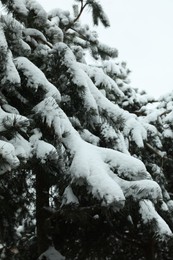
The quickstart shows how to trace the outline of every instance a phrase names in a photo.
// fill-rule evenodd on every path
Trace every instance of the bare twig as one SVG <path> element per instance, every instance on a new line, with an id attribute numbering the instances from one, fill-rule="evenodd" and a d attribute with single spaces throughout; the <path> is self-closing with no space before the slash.
<path id="1" fill-rule="evenodd" d="M 173 159 L 170 158 L 164 155 L 159 151 L 148 143 L 145 143 L 146 146 L 154 153 L 159 157 L 162 159 L 167 160 L 173 162 Z"/>
<path id="2" fill-rule="evenodd" d="M 69 24 L 68 25 L 65 29 L 65 31 L 66 31 L 71 28 L 80 17 L 82 14 L 85 8 L 88 4 L 89 3 L 86 3 L 84 4 L 83 0 L 81 1 L 81 5 L 79 13 L 75 19 Z"/>

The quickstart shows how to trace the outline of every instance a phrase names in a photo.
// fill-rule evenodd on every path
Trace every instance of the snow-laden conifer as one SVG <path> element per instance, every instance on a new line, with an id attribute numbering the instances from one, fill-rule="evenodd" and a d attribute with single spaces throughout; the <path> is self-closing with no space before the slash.
<path id="1" fill-rule="evenodd" d="M 116 58 L 118 54 L 117 50 L 101 43 L 96 32 L 91 30 L 88 25 L 82 25 L 79 20 L 86 8 L 90 7 L 95 25 L 100 21 L 107 27 L 109 22 L 99 2 L 95 0 L 77 1 L 79 6 L 75 8 L 74 17 L 67 11 L 60 10 L 59 6 L 48 14 L 37 1 L 19 0 L 8 1 L 1 1 L 11 14 L 3 14 L 0 21 L 0 135 L 0 147 L 1 163 L 0 172 L 2 179 L 2 183 L 8 182 L 9 186 L 15 178 L 17 190 L 11 189 L 11 199 L 14 203 L 13 218 L 9 218 L 7 209 L 5 213 L 4 223 L 0 229 L 2 233 L 3 253 L 8 259 L 8 251 L 11 241 L 15 242 L 16 249 L 22 240 L 26 243 L 23 248 L 29 248 L 29 244 L 24 235 L 29 234 L 30 240 L 34 244 L 33 235 L 37 236 L 37 248 L 41 258 L 53 259 L 56 257 L 62 259 L 66 258 L 85 259 L 93 257 L 100 259 L 98 247 L 84 253 L 83 232 L 88 234 L 98 226 L 96 234 L 102 229 L 102 236 L 111 226 L 110 235 L 106 232 L 109 250 L 103 248 L 101 257 L 114 257 L 112 239 L 120 253 L 119 241 L 129 241 L 131 235 L 136 243 L 143 236 L 145 245 L 151 239 L 153 243 L 158 243 L 163 240 L 168 241 L 172 238 L 172 200 L 165 184 L 165 168 L 160 165 L 159 159 L 170 161 L 170 151 L 165 150 L 167 139 L 172 141 L 172 100 L 170 96 L 167 106 L 163 97 L 152 114 L 146 104 L 155 101 L 146 94 L 131 88 L 129 77 L 129 70 L 124 62 L 118 62 Z M 5 187 L 1 184 L 0 191 L 0 201 L 5 204 L 6 198 Z M 35 225 L 35 217 L 37 230 L 35 234 L 31 229 Z M 17 232 L 22 223 L 23 234 Z M 24 259 L 25 253 L 18 251 Z M 16 175 L 21 182 L 21 188 L 17 180 Z M 139 242 L 138 249 L 142 247 Z M 8 225 L 9 231 L 5 232 Z M 87 240 L 88 246 L 91 241 Z M 72 234 L 70 238 L 68 231 Z"/>

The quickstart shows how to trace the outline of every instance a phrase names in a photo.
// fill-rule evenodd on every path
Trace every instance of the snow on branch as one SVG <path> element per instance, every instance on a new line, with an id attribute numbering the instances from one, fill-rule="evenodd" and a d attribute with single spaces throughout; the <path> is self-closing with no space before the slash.
<path id="1" fill-rule="evenodd" d="M 25 22 L 29 15 L 32 15 L 32 22 L 35 26 L 39 27 L 43 27 L 46 24 L 47 20 L 47 14 L 43 7 L 40 5 L 38 1 L 34 0 L 3 0 L 0 2 L 6 6 L 9 11 L 13 13 L 13 15 L 19 19 L 20 21 Z"/>
<path id="2" fill-rule="evenodd" d="M 47 23 L 45 29 L 46 34 L 51 40 L 52 44 L 56 44 L 58 42 L 63 42 L 64 36 L 63 32 L 59 26 L 58 27 L 59 23 L 59 19 L 56 19 L 52 18 L 51 21 L 47 20 Z"/>
<path id="3" fill-rule="evenodd" d="M 121 91 L 115 81 L 110 78 L 107 74 L 105 74 L 102 68 L 99 68 L 95 66 L 89 66 L 85 64 L 81 64 L 80 62 L 80 67 L 86 72 L 90 79 L 91 78 L 93 81 L 94 85 L 100 89 L 105 89 L 106 93 L 109 92 L 113 93 L 115 96 L 122 97 L 124 96 L 123 92 Z"/>
<path id="4" fill-rule="evenodd" d="M 31 147 L 31 143 L 24 139 L 20 134 L 16 134 L 10 141 L 10 143 L 14 146 L 15 150 L 15 153 L 18 158 L 19 158 L 22 163 L 25 163 L 31 158 L 32 154 L 32 150 L 33 148 Z"/>
<path id="5" fill-rule="evenodd" d="M 26 6 L 26 1 L 22 0 L 2 0 L 2 2 L 1 0 L 2 4 L 6 5 L 7 8 L 15 14 L 26 17 L 28 14 L 28 10 Z"/>
<path id="6" fill-rule="evenodd" d="M 9 86 L 13 85 L 12 86 L 16 85 L 19 86 L 20 84 L 21 83 L 19 74 L 14 64 L 12 54 L 10 50 L 8 50 L 8 52 L 6 54 L 5 69 L 3 74 L 3 78 L 1 80 L 1 84 L 7 87 L 9 84 Z"/>
<path id="7" fill-rule="evenodd" d="M 157 212 L 153 204 L 150 200 L 142 200 L 139 202 L 140 208 L 139 212 L 141 215 L 141 217 L 144 224 L 150 224 L 156 236 L 158 236 L 159 239 L 163 241 L 167 240 L 168 238 L 173 236 L 172 232 L 169 227 L 167 223 L 164 220 Z"/>
<path id="8" fill-rule="evenodd" d="M 55 55 L 56 58 L 58 63 L 61 63 L 61 66 L 64 66 L 67 71 L 68 79 L 75 86 L 73 93 L 72 93 L 74 97 L 74 91 L 75 91 L 78 96 L 80 96 L 80 100 L 81 98 L 83 103 L 83 108 L 85 109 L 85 113 L 87 113 L 87 111 L 94 111 L 95 114 L 94 119 L 95 117 L 95 122 L 99 122 L 98 113 L 98 108 L 94 98 L 93 97 L 90 92 L 89 87 L 90 84 L 93 84 L 89 77 L 87 75 L 80 67 L 78 63 L 77 63 L 74 55 L 70 49 L 66 44 L 62 43 L 59 43 L 54 46 L 53 45 L 53 50 L 50 52 Z"/>
<path id="9" fill-rule="evenodd" d="M 121 178 L 123 178 L 130 181 L 142 180 L 146 179 L 151 180 L 151 176 L 147 171 L 145 166 L 142 161 L 130 155 L 122 153 L 121 152 L 110 149 L 98 147 L 100 155 L 102 159 L 105 163 L 109 164 L 111 171 L 118 175 Z"/>
<path id="10" fill-rule="evenodd" d="M 93 83 L 89 85 L 91 93 L 95 99 L 99 108 L 99 110 L 101 114 L 105 114 L 106 112 L 106 116 L 109 118 L 116 124 L 120 118 L 124 121 L 123 132 L 125 137 L 129 137 L 129 135 L 131 136 L 133 141 L 140 147 L 144 146 L 143 140 L 145 140 L 147 136 L 147 132 L 145 128 L 139 121 L 136 115 L 130 113 L 120 108 L 118 105 L 114 104 L 105 97 L 98 89 Z"/>
<path id="11" fill-rule="evenodd" d="M 34 39 L 34 42 L 36 42 L 36 47 L 38 43 L 42 43 L 48 45 L 51 49 L 52 47 L 52 45 L 48 42 L 46 38 L 39 30 L 32 28 L 25 28 L 23 31 L 23 33 L 27 42 L 31 42 L 32 43 Z"/>
<path id="12" fill-rule="evenodd" d="M 3 174 L 8 171 L 12 171 L 10 170 L 13 169 L 19 166 L 20 163 L 19 160 L 16 155 L 14 146 L 11 144 L 7 142 L 0 140 L 0 175 Z"/>
<path id="13" fill-rule="evenodd" d="M 118 50 L 115 48 L 110 47 L 107 45 L 100 42 L 97 44 L 98 52 L 103 60 L 105 60 L 110 57 L 113 58 L 119 57 L 118 56 Z"/>
<path id="14" fill-rule="evenodd" d="M 126 199 L 129 198 L 133 199 L 133 201 L 139 201 L 143 199 L 149 199 L 155 203 L 156 203 L 163 200 L 162 192 L 160 187 L 157 183 L 157 182 L 150 180 L 142 180 L 144 179 L 132 181 L 123 180 L 123 179 L 118 177 L 117 175 L 110 173 L 110 175 L 119 185 L 123 191 L 124 195 Z"/>
<path id="15" fill-rule="evenodd" d="M 92 193 L 97 199 L 102 201 L 102 205 L 112 205 L 115 210 L 123 207 L 125 199 L 124 195 L 121 189 L 117 183 L 112 180 L 108 174 L 109 169 L 108 165 L 104 162 L 100 156 L 98 149 L 94 146 L 84 141 L 79 137 L 75 137 L 77 145 L 75 148 L 74 157 L 70 169 L 71 177 L 75 179 L 83 179 L 87 182 L 88 190 L 92 192 Z M 68 148 L 71 152 L 74 147 L 72 148 L 70 143 L 73 142 L 74 144 L 74 135 L 69 135 L 62 140 L 66 147 L 68 144 Z"/>
<path id="16" fill-rule="evenodd" d="M 70 152 L 73 157 L 73 161 L 71 165 L 70 170 L 71 178 L 78 179 L 82 179 L 87 182 L 88 187 L 94 196 L 102 201 L 103 205 L 112 205 L 116 208 L 123 208 L 125 199 L 123 193 L 118 184 L 111 179 L 107 173 L 107 167 L 104 163 L 95 149 L 96 147 L 82 140 L 78 133 L 72 126 L 68 118 L 65 114 L 59 107 L 52 98 L 47 98 L 35 107 L 35 112 L 41 116 L 42 120 L 46 122 L 49 126 L 53 127 L 57 136 L 61 138 L 62 142 L 65 146 Z"/>
<path id="17" fill-rule="evenodd" d="M 10 105 L 6 102 L 5 102 L 1 104 L 3 110 L 6 112 L 14 114 L 18 114 L 19 116 L 19 111 L 14 107 Z M 0 93 L 0 96 L 2 96 L 2 93 Z"/>
<path id="18" fill-rule="evenodd" d="M 8 45 L 5 37 L 2 23 L 0 23 L 0 54 L 5 53 L 7 53 L 8 47 Z"/>
<path id="19" fill-rule="evenodd" d="M 73 192 L 73 191 L 71 186 L 67 186 L 65 189 L 63 194 L 61 208 L 63 205 L 74 204 L 78 205 L 79 203 L 78 199 Z"/>
<path id="20" fill-rule="evenodd" d="M 33 19 L 32 23 L 36 25 L 34 26 L 42 27 L 46 25 L 47 19 L 47 13 L 39 2 L 35 0 L 25 0 L 26 6 L 26 7 L 29 11 L 34 13 Z"/>
<path id="21" fill-rule="evenodd" d="M 25 130 L 25 128 L 29 126 L 29 120 L 25 117 L 17 114 L 13 114 L 5 112 L 1 107 L 0 110 L 0 132 L 2 132 L 12 130 L 16 130 L 21 129 Z"/>
<path id="22" fill-rule="evenodd" d="M 84 65 L 80 65 L 76 61 L 75 57 L 71 50 L 63 43 L 59 43 L 54 46 L 51 52 L 55 56 L 58 61 L 59 66 L 64 66 L 68 75 L 68 79 L 70 80 L 72 84 L 75 84 L 75 91 L 81 91 L 81 97 L 84 103 L 83 108 L 87 109 L 84 111 L 88 111 L 91 109 L 96 112 L 95 121 L 98 124 L 103 116 L 113 121 L 115 126 L 120 119 L 124 122 L 123 131 L 125 138 L 131 136 L 132 140 L 140 147 L 144 146 L 143 142 L 147 137 L 147 131 L 138 119 L 136 115 L 130 113 L 122 109 L 117 105 L 108 100 L 100 91 L 97 87 L 92 81 L 90 77 L 85 72 L 87 69 L 87 73 L 92 77 L 95 73 L 95 77 L 99 83 L 98 77 L 99 79 L 98 70 L 96 71 L 97 77 L 95 72 L 91 72 L 92 67 L 88 68 Z M 123 96 L 122 92 L 116 88 L 116 85 L 112 83 L 110 78 L 108 82 L 108 76 L 107 78 L 107 84 L 117 92 L 115 94 Z M 74 91 L 73 95 L 74 97 Z"/>
<path id="23" fill-rule="evenodd" d="M 107 75 L 112 76 L 115 80 L 118 75 L 120 77 L 122 72 L 121 67 L 119 63 L 116 63 L 111 60 L 106 61 L 108 60 L 104 61 L 103 62 L 103 69 Z M 125 75 L 126 77 L 126 72 Z"/>
<path id="24" fill-rule="evenodd" d="M 1 22 L 0 24 L 0 68 L 2 72 L 2 78 L 0 78 L 0 82 L 2 85 L 7 84 L 5 85 L 10 84 L 15 85 L 13 84 L 19 85 L 20 83 L 20 78 L 15 66 L 13 62 L 13 57 L 11 52 L 8 48 L 8 43 L 7 43 L 3 28 L 3 24 Z M 2 18 L 1 19 L 2 21 Z"/>
<path id="25" fill-rule="evenodd" d="M 49 161 L 57 161 L 58 159 L 58 155 L 56 150 L 54 146 L 42 140 L 37 140 L 37 141 L 33 143 L 33 149 L 32 154 L 43 164 L 44 164 Z"/>
<path id="26" fill-rule="evenodd" d="M 36 93 L 40 87 L 45 93 L 45 97 L 50 96 L 54 97 L 58 103 L 59 101 L 60 103 L 61 98 L 60 94 L 57 88 L 47 80 L 44 74 L 41 70 L 25 57 L 17 57 L 19 58 L 15 58 L 14 62 L 16 66 L 20 73 L 24 74 L 23 75 L 26 79 L 26 87 L 33 89 Z"/>
<path id="27" fill-rule="evenodd" d="M 55 246 L 50 246 L 43 254 L 42 253 L 38 259 L 39 260 L 45 260 L 43 259 L 50 260 L 65 260 L 65 257 L 60 254 L 61 253 L 57 251 L 54 247 Z"/>
<path id="28" fill-rule="evenodd" d="M 60 27 L 64 27 L 66 28 L 72 20 L 70 17 L 70 13 L 69 11 L 65 11 L 59 8 L 56 8 L 48 12 L 48 18 L 55 24 Z"/>
<path id="29" fill-rule="evenodd" d="M 16 52 L 20 55 L 26 55 L 26 56 L 31 53 L 31 49 L 29 45 L 23 40 L 23 30 L 25 29 L 24 25 L 17 20 L 13 17 L 11 15 L 7 14 L 8 15 L 2 15 L 1 17 L 1 21 L 3 25 L 4 30 L 6 37 L 6 39 L 12 52 L 16 53 Z M 11 45 L 11 40 L 14 43 L 12 44 Z"/>
<path id="30" fill-rule="evenodd" d="M 124 207 L 125 197 L 131 197 L 138 200 L 146 198 L 155 201 L 162 198 L 161 190 L 158 184 L 151 180 L 151 176 L 147 171 L 143 163 L 139 160 L 133 157 L 111 149 L 98 147 L 86 142 L 82 140 L 79 134 L 72 126 L 68 118 L 63 111 L 62 111 L 53 98 L 47 98 L 37 105 L 34 110 L 42 119 L 42 122 L 47 124 L 49 127 L 53 127 L 55 134 L 71 155 L 72 161 L 70 168 L 70 173 L 72 180 L 83 180 L 83 183 L 87 183 L 88 191 L 92 193 L 94 197 L 101 201 L 103 205 L 111 205 L 116 210 Z M 122 180 L 116 175 L 118 175 L 130 180 L 135 180 L 133 182 Z"/>

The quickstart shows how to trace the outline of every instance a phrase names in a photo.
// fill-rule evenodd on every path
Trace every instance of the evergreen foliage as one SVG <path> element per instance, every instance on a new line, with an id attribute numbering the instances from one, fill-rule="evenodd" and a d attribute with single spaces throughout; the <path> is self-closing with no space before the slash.
<path id="1" fill-rule="evenodd" d="M 173 99 L 172 94 L 161 98 L 154 106 L 155 99 L 130 87 L 129 72 L 126 63 L 117 61 L 118 51 L 100 42 L 95 31 L 90 30 L 89 25 L 82 25 L 79 21 L 84 9 L 90 7 L 95 26 L 101 21 L 105 27 L 109 26 L 109 22 L 99 2 L 95 0 L 78 0 L 74 6 L 74 17 L 68 12 L 57 8 L 47 13 L 36 0 L 4 0 L 0 2 L 6 7 L 8 14 L 1 14 L 0 23 L 0 171 L 0 259 L 14 259 L 47 260 L 64 259 L 172 259 L 173 204 L 172 197 L 172 169 L 173 165 L 172 152 L 172 113 Z"/>

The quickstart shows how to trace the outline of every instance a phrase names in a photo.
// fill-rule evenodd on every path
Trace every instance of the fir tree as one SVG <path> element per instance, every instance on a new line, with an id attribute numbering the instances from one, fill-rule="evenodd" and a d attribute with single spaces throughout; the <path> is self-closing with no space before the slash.
<path id="1" fill-rule="evenodd" d="M 163 157 L 160 151 L 167 140 L 161 137 L 162 122 L 157 123 L 151 120 L 146 104 L 153 100 L 131 88 L 128 79 L 129 71 L 124 63 L 116 63 L 117 50 L 109 47 L 99 41 L 97 34 L 86 25 L 82 25 L 79 21 L 84 10 L 88 7 L 92 10 L 93 22 L 97 25 L 100 20 L 105 26 L 109 26 L 109 22 L 101 6 L 96 0 L 76 1 L 73 17 L 67 10 L 55 9 L 47 14 L 36 0 L 4 0 L 3 3 L 10 14 L 1 15 L 0 26 L 0 98 L 1 166 L 0 170 L 1 176 L 0 196 L 3 221 L 0 227 L 2 248 L 1 258 L 10 259 L 15 255 L 16 259 L 35 259 L 40 255 L 39 259 L 112 259 L 119 255 L 123 259 L 166 259 L 170 241 L 172 241 L 172 201 L 167 191 L 165 175 L 156 156 Z M 92 63 L 85 58 L 88 51 L 92 58 Z M 171 127 L 168 117 L 163 121 Z M 36 245 L 38 251 L 34 256 L 33 249 Z M 33 231 L 35 218 L 37 233 Z M 134 248 L 138 248 L 136 255 L 132 255 Z M 13 207 L 9 213 L 8 208 L 12 203 Z M 159 249 L 160 244 L 164 245 L 163 250 Z M 147 246 L 151 249 L 148 254 Z M 8 187 L 9 193 L 5 192 Z"/>

